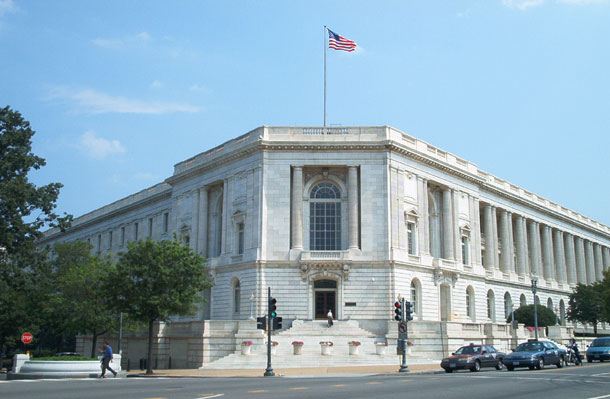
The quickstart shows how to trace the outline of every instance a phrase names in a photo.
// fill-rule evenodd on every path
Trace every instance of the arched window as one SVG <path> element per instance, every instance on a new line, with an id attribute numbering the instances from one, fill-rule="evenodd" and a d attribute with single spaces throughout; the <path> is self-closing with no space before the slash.
<path id="1" fill-rule="evenodd" d="M 513 305 L 511 296 L 509 292 L 506 292 L 504 296 L 504 302 L 505 318 L 509 318 L 508 317 L 511 313 L 511 312 Z"/>
<path id="2" fill-rule="evenodd" d="M 493 290 L 489 290 L 487 294 L 487 318 L 493 322 L 495 322 L 495 298 Z"/>
<path id="3" fill-rule="evenodd" d="M 421 303 L 420 299 L 421 285 L 418 279 L 414 278 L 411 282 L 410 289 L 410 301 L 413 305 L 413 310 L 416 315 L 421 316 L 421 308 L 420 310 Z"/>
<path id="4" fill-rule="evenodd" d="M 549 297 L 547 301 L 547 308 L 553 311 L 554 311 L 553 304 L 553 302 L 551 298 Z"/>
<path id="5" fill-rule="evenodd" d="M 471 321 L 475 321 L 475 297 L 474 290 L 472 286 L 468 286 L 466 292 L 466 312 L 467 316 Z"/>
<path id="6" fill-rule="evenodd" d="M 521 294 L 520 299 L 520 307 L 526 306 L 527 304 L 527 300 L 525 294 Z"/>
<path id="7" fill-rule="evenodd" d="M 341 250 L 341 193 L 337 186 L 329 182 L 323 182 L 317 184 L 312 188 L 310 196 L 310 250 Z"/>
<path id="8" fill-rule="evenodd" d="M 234 314 L 238 314 L 240 313 L 241 291 L 240 282 L 241 281 L 237 280 L 234 282 L 233 289 L 233 312 Z"/>

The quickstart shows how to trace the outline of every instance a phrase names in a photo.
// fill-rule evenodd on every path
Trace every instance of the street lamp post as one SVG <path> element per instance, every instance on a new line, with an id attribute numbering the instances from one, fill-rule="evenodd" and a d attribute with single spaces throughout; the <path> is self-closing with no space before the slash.
<path id="1" fill-rule="evenodd" d="M 535 331 L 535 336 L 536 342 L 538 339 L 538 327 L 537 306 L 536 294 L 537 290 L 537 279 L 532 279 L 531 284 L 531 288 L 533 293 L 534 299 L 534 321 L 535 327 L 534 325 Z"/>

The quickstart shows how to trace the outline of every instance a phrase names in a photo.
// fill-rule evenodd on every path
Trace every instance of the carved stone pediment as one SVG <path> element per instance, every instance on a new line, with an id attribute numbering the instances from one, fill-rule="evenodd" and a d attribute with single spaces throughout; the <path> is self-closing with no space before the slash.
<path id="1" fill-rule="evenodd" d="M 307 262 L 309 263 L 301 263 L 300 268 L 302 281 L 312 281 L 320 278 L 321 277 L 327 277 L 342 278 L 348 281 L 350 269 L 350 264 L 315 262 L 316 263 Z"/>
<path id="2" fill-rule="evenodd" d="M 434 269 L 434 283 L 438 286 L 442 284 L 448 284 L 455 288 L 455 285 L 458 280 L 460 276 L 458 272 L 454 271 L 441 269 L 442 268 L 438 267 Z"/>

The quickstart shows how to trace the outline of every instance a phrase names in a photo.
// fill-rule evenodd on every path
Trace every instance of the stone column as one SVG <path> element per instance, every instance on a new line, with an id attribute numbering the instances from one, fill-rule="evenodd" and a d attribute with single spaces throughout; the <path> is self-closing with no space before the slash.
<path id="1" fill-rule="evenodd" d="M 463 262 L 462 258 L 461 243 L 461 234 L 459 226 L 459 216 L 460 192 L 457 190 L 451 190 L 452 194 L 452 216 L 453 228 L 452 232 L 453 240 L 454 258 L 458 264 Z"/>
<path id="2" fill-rule="evenodd" d="M 575 237 L 575 253 L 576 263 L 577 277 L 578 283 L 587 284 L 587 278 L 586 265 L 584 244 L 584 240 L 580 237 Z"/>
<path id="3" fill-rule="evenodd" d="M 527 264 L 527 256 L 525 248 L 524 229 L 524 219 L 521 215 L 516 215 L 515 217 L 516 249 L 516 254 L 517 260 L 516 267 L 516 271 L 518 275 L 522 276 L 526 274 Z"/>
<path id="4" fill-rule="evenodd" d="M 606 247 L 604 247 L 603 250 L 603 267 L 604 271 L 608 270 L 608 269 L 610 266 L 610 248 Z"/>
<path id="5" fill-rule="evenodd" d="M 603 280 L 603 263 L 601 247 L 599 244 L 595 243 L 594 246 L 594 257 L 595 271 L 596 281 L 600 281 Z"/>
<path id="6" fill-rule="evenodd" d="M 473 254 L 472 258 L 476 264 L 482 264 L 481 253 L 481 233 L 482 231 L 480 223 L 480 203 L 478 198 L 471 197 L 472 201 L 471 202 L 473 208 L 474 216 L 473 224 L 474 228 L 472 233 L 473 235 Z"/>
<path id="7" fill-rule="evenodd" d="M 358 197 L 358 188 L 357 167 L 351 165 L 348 169 L 348 243 L 349 249 L 359 249 L 359 243 L 358 236 L 359 234 L 359 220 Z"/>
<path id="8" fill-rule="evenodd" d="M 499 243 L 498 236 L 499 238 L 498 229 L 498 223 L 497 212 L 496 207 L 492 206 L 492 227 L 493 235 L 492 233 L 493 244 L 493 248 L 494 266 L 495 270 L 500 268 L 499 247 Z"/>
<path id="9" fill-rule="evenodd" d="M 538 227 L 538 223 L 532 220 L 529 224 L 529 228 L 528 237 L 529 241 L 530 263 L 531 267 L 530 274 L 533 276 L 541 276 L 541 267 L 539 254 L 540 250 L 539 231 Z"/>
<path id="10" fill-rule="evenodd" d="M 516 272 L 515 257 L 515 245 L 514 241 L 513 220 L 512 212 L 508 212 L 507 219 L 508 226 L 509 248 L 509 261 L 510 259 L 509 266 L 510 264 L 509 270 L 512 272 Z"/>
<path id="11" fill-rule="evenodd" d="M 418 187 L 419 223 L 418 233 L 419 233 L 418 247 L 420 251 L 426 254 L 430 254 L 429 233 L 428 199 L 428 195 L 427 180 L 420 177 L 418 177 Z"/>
<path id="12" fill-rule="evenodd" d="M 445 188 L 442 193 L 442 202 L 443 244 L 443 250 L 442 257 L 445 259 L 451 259 L 451 260 L 455 258 L 453 248 L 454 244 L 453 243 L 453 225 L 452 204 L 452 200 L 451 189 Z"/>
<path id="13" fill-rule="evenodd" d="M 543 272 L 545 280 L 551 280 L 555 278 L 554 271 L 554 265 L 553 252 L 550 227 L 545 225 L 542 228 L 542 240 L 543 262 L 544 267 Z"/>
<path id="14" fill-rule="evenodd" d="M 566 261 L 567 276 L 567 280 L 569 284 L 577 284 L 576 262 L 576 258 L 574 244 L 574 235 L 567 233 L 564 236 L 564 241 Z"/>
<path id="15" fill-rule="evenodd" d="M 229 209 L 228 211 L 229 197 L 229 179 L 224 179 L 223 184 L 223 206 L 222 213 L 221 218 L 222 216 L 221 249 L 221 254 L 227 253 L 229 246 L 227 241 L 228 221 L 228 216 Z"/>
<path id="16" fill-rule="evenodd" d="M 500 268 L 503 273 L 508 273 L 510 269 L 510 258 L 509 239 L 508 218 L 508 214 L 506 210 L 500 210 L 500 214 L 499 223 L 498 229 L 502 247 L 501 254 Z"/>
<path id="17" fill-rule="evenodd" d="M 487 203 L 484 208 L 484 222 L 483 229 L 485 237 L 485 268 L 488 270 L 493 270 L 495 267 L 493 252 L 493 248 L 494 246 L 493 242 L 492 213 L 492 207 Z"/>
<path id="18" fill-rule="evenodd" d="M 594 259 L 593 251 L 593 247 L 591 242 L 586 239 L 584 243 L 585 249 L 585 260 L 587 280 L 588 284 L 590 284 L 596 281 Z"/>
<path id="19" fill-rule="evenodd" d="M 292 172 L 292 190 L 291 194 L 292 210 L 291 237 L 292 235 L 292 249 L 299 250 L 303 250 L 303 168 L 294 166 Z"/>
<path id="20" fill-rule="evenodd" d="M 554 229 L 553 232 L 553 241 L 554 255 L 556 270 L 556 280 L 561 283 L 565 283 L 567 280 L 567 274 L 566 270 L 564 245 L 563 234 L 560 230 Z"/>
<path id="21" fill-rule="evenodd" d="M 199 213 L 200 201 L 200 194 L 198 189 L 194 189 L 191 194 L 192 198 L 191 203 L 192 208 L 191 213 L 191 234 L 189 242 L 189 246 L 193 249 L 194 252 L 198 252 L 199 239 L 199 235 L 198 233 L 199 229 L 200 211 Z"/>
<path id="22" fill-rule="evenodd" d="M 202 187 L 199 191 L 199 217 L 198 240 L 198 251 L 203 257 L 207 258 L 208 254 L 207 250 L 208 238 L 208 187 Z"/>
<path id="23" fill-rule="evenodd" d="M 521 216 L 522 222 L 523 248 L 524 246 L 524 274 L 529 275 L 532 267 L 530 263 L 529 256 L 529 251 L 530 251 L 528 242 L 529 242 L 528 234 L 527 229 L 527 219 L 523 216 Z"/>

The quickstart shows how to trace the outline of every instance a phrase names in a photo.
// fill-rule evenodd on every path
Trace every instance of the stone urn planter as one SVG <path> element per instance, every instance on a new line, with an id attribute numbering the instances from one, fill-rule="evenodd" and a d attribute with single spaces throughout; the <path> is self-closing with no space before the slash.
<path id="1" fill-rule="evenodd" d="M 349 355 L 359 355 L 359 348 L 361 344 L 361 342 L 357 341 L 350 341 L 349 343 L 348 341 L 349 351 Z"/>
<path id="2" fill-rule="evenodd" d="M 406 354 L 410 356 L 412 356 L 413 355 L 412 350 L 413 346 L 414 348 L 414 343 L 412 341 L 408 341 L 406 342 L 407 348 Z"/>
<path id="3" fill-rule="evenodd" d="M 328 356 L 332 355 L 331 348 L 332 350 L 333 342 L 331 341 L 320 341 L 321 351 L 321 355 Z"/>
<path id="4" fill-rule="evenodd" d="M 383 355 L 386 353 L 387 347 L 387 342 L 377 341 L 379 342 L 375 342 L 376 352 L 377 355 Z"/>
<path id="5" fill-rule="evenodd" d="M 280 344 L 276 341 L 272 341 L 271 344 L 271 354 L 274 355 L 275 355 L 277 351 L 277 346 Z"/>
<path id="6" fill-rule="evenodd" d="M 293 348 L 293 354 L 296 355 L 301 355 L 302 353 L 302 348 L 304 344 L 303 341 L 294 341 L 292 342 Z"/>
<path id="7" fill-rule="evenodd" d="M 251 355 L 252 345 L 253 347 L 253 341 L 242 341 L 241 346 L 241 354 L 245 356 L 247 356 Z"/>

